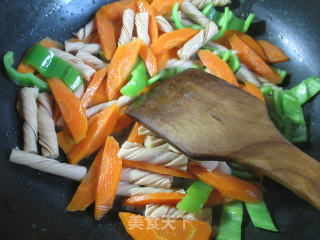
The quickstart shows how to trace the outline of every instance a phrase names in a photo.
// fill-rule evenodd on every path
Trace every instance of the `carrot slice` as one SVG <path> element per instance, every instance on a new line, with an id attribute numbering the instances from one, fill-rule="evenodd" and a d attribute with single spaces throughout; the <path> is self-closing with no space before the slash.
<path id="1" fill-rule="evenodd" d="M 177 49 L 169 49 L 168 52 L 168 58 L 171 59 L 179 59 L 179 57 L 177 53 Z"/>
<path id="2" fill-rule="evenodd" d="M 106 17 L 111 21 L 116 21 L 121 19 L 124 11 L 125 9 L 129 8 L 133 10 L 135 10 L 135 6 L 136 0 L 123 0 L 119 1 L 116 1 L 114 2 L 101 7 L 98 12 Z"/>
<path id="3" fill-rule="evenodd" d="M 57 138 L 59 146 L 63 151 L 66 154 L 68 154 L 73 148 L 76 144 L 70 136 L 70 135 L 69 131 L 65 130 L 58 132 L 57 134 Z"/>
<path id="4" fill-rule="evenodd" d="M 123 160 L 123 166 L 131 168 L 135 168 L 160 174 L 173 176 L 178 177 L 193 179 L 195 179 L 195 176 L 192 174 L 191 173 L 176 169 L 160 165 L 152 164 L 147 162 L 133 161 L 127 160 Z"/>
<path id="5" fill-rule="evenodd" d="M 200 59 L 205 66 L 209 69 L 212 74 L 217 76 L 222 79 L 236 86 L 240 86 L 239 85 L 236 78 L 233 73 L 228 64 L 221 59 L 216 55 L 210 51 L 208 50 L 199 50 L 198 53 Z"/>
<path id="6" fill-rule="evenodd" d="M 244 85 L 242 85 L 241 83 L 240 88 L 254 96 L 258 98 L 264 102 L 265 102 L 265 99 L 261 90 L 253 84 L 249 82 L 244 82 Z"/>
<path id="7" fill-rule="evenodd" d="M 267 41 L 262 40 L 258 40 L 259 45 L 260 45 L 265 52 L 267 56 L 267 59 L 272 63 L 278 63 L 283 62 L 291 60 L 290 59 L 281 49 L 272 44 Z"/>
<path id="8" fill-rule="evenodd" d="M 119 110 L 119 114 L 117 122 L 114 128 L 112 133 L 113 135 L 118 133 L 120 132 L 127 127 L 133 122 L 133 119 L 126 114 L 125 113 L 127 106 L 124 107 L 123 107 Z"/>
<path id="9" fill-rule="evenodd" d="M 242 32 L 235 30 L 227 30 L 223 36 L 217 40 L 213 41 L 215 42 L 226 47 L 226 48 L 231 49 L 231 46 L 229 42 L 229 38 L 235 34 L 239 36 L 243 33 Z"/>
<path id="10" fill-rule="evenodd" d="M 144 61 L 148 71 L 151 77 L 154 77 L 157 73 L 157 60 L 155 56 L 154 56 L 152 52 L 147 45 L 143 43 L 140 50 L 140 55 L 143 60 Z"/>
<path id="11" fill-rule="evenodd" d="M 143 144 L 146 136 L 144 135 L 139 135 L 138 133 L 138 129 L 141 125 L 137 122 L 136 122 L 133 127 L 128 137 L 127 141 L 131 142 L 135 142 L 141 144 Z"/>
<path id="12" fill-rule="evenodd" d="M 117 141 L 112 137 L 108 137 L 105 144 L 103 152 L 102 159 L 100 163 L 100 171 L 96 190 L 95 205 L 95 219 L 100 220 L 103 216 L 105 214 L 112 208 L 118 186 L 120 179 L 122 167 L 121 160 L 117 155 L 119 150 L 119 145 Z"/>
<path id="13" fill-rule="evenodd" d="M 106 91 L 107 85 L 107 79 L 103 80 L 94 95 L 90 103 L 90 106 L 94 106 L 108 101 L 108 96 Z"/>
<path id="14" fill-rule="evenodd" d="M 48 38 L 45 38 L 38 43 L 45 47 L 49 49 L 52 48 L 61 48 L 61 46 L 57 41 L 50 39 L 52 38 L 46 37 Z"/>
<path id="15" fill-rule="evenodd" d="M 172 8 L 176 1 L 177 3 L 178 1 L 179 5 L 185 0 L 153 0 L 151 4 L 154 10 L 156 15 L 165 15 L 170 12 L 171 12 Z"/>
<path id="16" fill-rule="evenodd" d="M 98 181 L 99 171 L 102 159 L 103 151 L 103 147 L 99 152 L 91 165 L 89 172 L 86 175 L 82 181 L 67 208 L 68 211 L 82 211 L 84 210 L 95 201 L 96 191 Z"/>
<path id="17" fill-rule="evenodd" d="M 138 215 L 126 212 L 120 212 L 119 215 L 120 219 L 126 230 L 129 234 L 134 240 L 157 240 L 161 239 L 168 240 L 209 240 L 212 233 L 212 229 L 211 225 L 207 222 L 198 221 L 194 220 L 183 220 L 161 219 L 156 219 L 148 218 Z"/>
<path id="18" fill-rule="evenodd" d="M 159 71 L 165 68 L 167 65 L 169 58 L 169 56 L 168 51 L 165 52 L 159 55 L 156 55 L 157 65 L 157 70 Z"/>
<path id="19" fill-rule="evenodd" d="M 114 100 L 120 97 L 120 90 L 125 83 L 131 71 L 135 64 L 141 48 L 142 40 L 137 39 L 126 44 L 119 46 L 116 51 L 109 66 L 109 71 L 107 81 L 107 92 L 109 100 Z"/>
<path id="20" fill-rule="evenodd" d="M 154 10 L 149 3 L 145 0 L 137 0 L 136 5 L 137 8 L 140 13 L 144 12 L 148 12 L 149 14 L 149 29 L 148 29 L 151 42 L 152 44 L 158 37 L 158 27 L 157 22 L 155 16 Z"/>
<path id="21" fill-rule="evenodd" d="M 214 170 L 211 173 L 204 168 L 197 164 L 193 163 L 189 163 L 188 168 L 198 179 L 211 186 L 215 188 L 225 196 L 235 199 L 247 202 L 257 202 L 262 200 L 262 191 L 252 184 L 230 175 L 224 174 L 218 171 Z"/>
<path id="22" fill-rule="evenodd" d="M 101 83 L 105 77 L 107 73 L 108 69 L 106 67 L 98 71 L 94 74 L 92 79 L 89 84 L 84 94 L 81 99 L 81 102 L 84 108 L 88 108 L 87 107 L 91 101 L 99 87 Z"/>
<path id="23" fill-rule="evenodd" d="M 185 28 L 166 33 L 161 35 L 156 41 L 151 44 L 150 48 L 154 55 L 159 55 L 165 52 L 170 49 L 177 47 L 186 42 L 199 32 L 197 30 L 190 28 Z"/>
<path id="24" fill-rule="evenodd" d="M 239 35 L 242 41 L 248 45 L 255 53 L 259 55 L 263 60 L 267 62 L 268 60 L 268 59 L 264 50 L 259 44 L 257 41 L 247 34 L 241 33 Z"/>
<path id="25" fill-rule="evenodd" d="M 95 22 L 97 27 L 97 31 L 100 39 L 101 47 L 105 57 L 109 60 L 111 60 L 116 50 L 115 30 L 113 25 L 112 24 L 108 19 L 108 18 L 98 12 L 95 16 Z"/>
<path id="26" fill-rule="evenodd" d="M 228 39 L 232 47 L 232 49 L 237 50 L 237 53 L 239 57 L 240 61 L 247 65 L 248 67 L 259 75 L 265 78 L 271 82 L 277 84 L 277 83 L 281 83 L 282 79 L 269 65 L 264 62 L 262 58 L 261 58 L 246 44 L 241 40 L 239 36 L 235 35 Z"/>
<path id="27" fill-rule="evenodd" d="M 220 193 L 217 189 L 214 189 L 209 196 L 206 203 L 205 202 L 205 207 L 210 207 L 220 205 L 227 203 L 233 202 L 236 200 L 229 198 L 227 198 Z"/>
<path id="28" fill-rule="evenodd" d="M 122 203 L 125 206 L 135 206 L 140 207 L 144 206 L 148 204 L 158 204 L 175 205 L 182 200 L 185 196 L 185 194 L 173 192 L 171 193 L 155 193 L 144 195 L 136 195 L 129 198 L 123 200 Z"/>
<path id="29" fill-rule="evenodd" d="M 51 78 L 48 82 L 50 88 L 59 107 L 62 114 L 64 120 L 70 132 L 72 137 L 76 143 L 80 142 L 81 140 L 85 138 L 87 131 L 87 120 L 85 111 L 80 101 L 68 88 L 62 81 L 56 78 Z"/>
<path id="30" fill-rule="evenodd" d="M 98 116 L 89 128 L 87 135 L 79 144 L 77 144 L 67 156 L 70 163 L 73 164 L 77 164 L 83 157 L 89 156 L 97 150 L 104 144 L 106 139 L 112 131 L 117 121 L 119 108 L 117 104 L 113 104 L 113 105 L 107 108 L 102 112 Z"/>

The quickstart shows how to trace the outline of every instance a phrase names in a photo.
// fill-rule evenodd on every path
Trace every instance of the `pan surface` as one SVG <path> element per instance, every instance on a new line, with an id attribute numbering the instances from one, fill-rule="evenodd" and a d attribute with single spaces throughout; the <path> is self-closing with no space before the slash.
<path id="1" fill-rule="evenodd" d="M 94 221 L 92 207 L 82 213 L 67 213 L 65 209 L 77 186 L 77 183 L 20 166 L 9 163 L 8 160 L 11 149 L 17 146 L 21 147 L 22 140 L 21 123 L 15 110 L 16 100 L 19 88 L 8 81 L 4 73 L 3 65 L 1 63 L 0 72 L 0 165 L 0 238 L 4 240 L 73 239 L 129 239 L 116 214 L 120 211 L 119 202 L 100 222 Z M 320 4 L 313 0 L 267 0 L 245 0 L 241 1 L 233 0 L 232 9 L 240 16 L 246 16 L 251 11 L 256 13 L 257 17 L 251 33 L 259 39 L 266 39 L 283 48 L 292 61 L 277 65 L 287 70 L 292 74 L 286 84 L 292 86 L 311 75 L 320 76 L 320 57 L 319 53 L 320 45 Z M 9 0 L 1 0 L 0 7 L 0 54 L 1 58 L 6 51 L 11 50 L 15 52 L 16 63 L 22 57 L 27 48 L 47 36 L 62 42 L 72 36 L 70 35 L 91 19 L 97 9 L 109 1 L 87 0 Z M 320 238 L 320 212 L 278 184 L 266 178 L 264 185 L 268 191 L 265 195 L 265 199 L 280 233 L 274 233 L 254 228 L 245 212 L 243 239 L 302 239 L 315 240 Z M 310 137 L 308 142 L 298 146 L 304 151 L 320 161 L 320 95 L 304 106 Z"/>

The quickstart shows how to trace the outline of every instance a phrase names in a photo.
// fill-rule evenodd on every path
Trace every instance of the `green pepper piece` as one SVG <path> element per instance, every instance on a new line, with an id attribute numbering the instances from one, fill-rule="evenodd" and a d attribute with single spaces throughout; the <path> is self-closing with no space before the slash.
<path id="1" fill-rule="evenodd" d="M 74 91 L 84 82 L 79 72 L 73 67 L 60 58 L 55 56 L 51 51 L 39 44 L 34 45 L 26 56 L 24 62 L 26 65 L 30 65 L 36 68 L 41 75 L 46 78 L 50 78 L 55 77 L 61 79 L 64 83 L 70 90 Z"/>
<path id="2" fill-rule="evenodd" d="M 172 17 L 174 22 L 177 29 L 190 28 L 196 29 L 197 30 L 201 30 L 202 28 L 201 26 L 194 24 L 186 26 L 182 24 L 182 23 L 178 15 L 178 13 L 179 3 L 177 2 L 173 5 L 172 12 Z"/>
<path id="3" fill-rule="evenodd" d="M 229 61 L 228 60 L 228 64 L 232 71 L 235 73 L 240 69 L 240 61 L 238 56 L 236 55 L 238 54 L 233 54 Z"/>
<path id="4" fill-rule="evenodd" d="M 11 81 L 20 86 L 25 87 L 30 87 L 34 86 L 38 88 L 39 88 L 40 91 L 50 92 L 50 89 L 47 83 L 37 77 L 32 73 L 28 73 L 24 74 L 19 72 L 15 70 L 12 66 L 14 63 L 14 54 L 12 51 L 8 51 L 4 56 L 3 60 L 6 71 Z"/>
<path id="5" fill-rule="evenodd" d="M 130 79 L 129 81 L 120 91 L 122 94 L 132 98 L 139 96 L 140 94 L 147 85 L 148 81 L 148 72 L 144 62 L 143 61 L 139 59 L 139 60 L 136 64 L 131 73 Z"/>
<path id="6" fill-rule="evenodd" d="M 232 175 L 241 179 L 248 180 L 256 180 L 257 178 L 257 176 L 256 175 L 252 173 L 247 171 L 243 171 L 232 169 Z"/>
<path id="7" fill-rule="evenodd" d="M 202 12 L 205 16 L 211 12 L 214 7 L 213 3 L 212 2 L 208 2 L 210 3 L 207 3 L 205 7 L 203 8 Z"/>
<path id="8" fill-rule="evenodd" d="M 100 50 L 99 53 L 100 59 L 104 61 L 104 62 L 108 62 L 108 61 L 105 56 L 102 50 Z"/>
<path id="9" fill-rule="evenodd" d="M 218 33 L 213 37 L 212 36 L 211 41 L 213 41 L 217 40 L 223 36 L 228 28 L 229 21 L 230 19 L 229 20 L 229 16 L 231 13 L 229 7 L 225 7 L 225 9 L 222 22 L 222 26 Z"/>
<path id="10" fill-rule="evenodd" d="M 228 25 L 227 29 L 230 30 L 237 30 L 243 32 L 247 32 L 253 21 L 255 17 L 255 14 L 251 13 L 248 16 L 246 20 L 243 20 L 237 17 L 230 11 L 230 13 L 228 15 Z M 213 21 L 221 28 L 223 27 L 224 21 L 224 13 L 222 13 L 215 10 L 217 9 L 211 8 L 209 11 L 208 9 L 205 15 L 207 17 Z"/>
<path id="11" fill-rule="evenodd" d="M 213 189 L 212 187 L 200 181 L 196 181 L 188 188 L 187 193 L 187 195 L 178 203 L 176 207 L 180 210 L 192 213 L 198 213 L 202 208 L 206 202 L 209 197 L 209 196 Z"/>
<path id="12" fill-rule="evenodd" d="M 243 210 L 242 203 L 240 202 L 236 202 L 234 203 L 224 204 L 222 208 L 222 212 L 221 217 L 218 234 L 216 238 L 216 240 L 241 240 L 241 228 L 243 216 Z"/>
<path id="13" fill-rule="evenodd" d="M 261 88 L 260 89 L 265 97 L 266 94 L 267 95 L 272 92 L 273 88 L 269 85 L 266 85 Z"/>
<path id="14" fill-rule="evenodd" d="M 284 79 L 285 79 L 288 74 L 288 72 L 287 71 L 276 67 L 272 67 L 272 68 L 282 79 L 281 83 Z"/>
<path id="15" fill-rule="evenodd" d="M 303 81 L 298 85 L 291 89 L 287 91 L 286 92 L 297 99 L 301 105 L 305 104 L 307 101 L 320 92 L 320 79 L 315 76 L 311 76 Z"/>
<path id="16" fill-rule="evenodd" d="M 274 224 L 271 217 L 269 212 L 264 201 L 262 201 L 258 203 L 251 203 L 245 202 L 245 205 L 250 217 L 252 222 L 254 226 L 259 228 L 276 232 L 278 232 L 278 230 Z"/>

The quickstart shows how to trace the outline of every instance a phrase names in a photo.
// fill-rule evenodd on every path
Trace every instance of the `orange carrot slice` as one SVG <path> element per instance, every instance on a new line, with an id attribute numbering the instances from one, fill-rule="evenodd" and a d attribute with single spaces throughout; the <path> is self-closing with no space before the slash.
<path id="1" fill-rule="evenodd" d="M 53 101 L 53 119 L 55 124 L 57 123 L 61 116 L 61 112 L 57 103 L 55 102 L 57 101 Z"/>
<path id="2" fill-rule="evenodd" d="M 128 137 L 127 141 L 131 142 L 135 142 L 141 144 L 143 144 L 146 136 L 144 135 L 139 135 L 138 133 L 138 129 L 141 125 L 137 122 L 136 122 L 133 127 Z"/>
<path id="3" fill-rule="evenodd" d="M 52 38 L 46 37 L 48 38 L 45 38 L 38 43 L 45 47 L 49 49 L 52 48 L 61 48 L 61 46 L 57 41 L 50 39 Z"/>
<path id="4" fill-rule="evenodd" d="M 176 1 L 177 3 L 178 1 L 179 5 L 185 0 L 153 0 L 151 4 L 154 10 L 156 15 L 165 15 L 170 12 L 171 12 L 172 8 Z"/>
<path id="5" fill-rule="evenodd" d="M 70 132 L 72 137 L 76 143 L 80 142 L 81 140 L 85 138 L 87 130 L 87 120 L 85 111 L 80 101 L 68 88 L 62 81 L 56 78 L 51 78 L 48 82 L 50 88 L 59 107 L 62 114 L 64 120 Z"/>
<path id="6" fill-rule="evenodd" d="M 68 211 L 82 211 L 84 210 L 95 201 L 96 191 L 98 181 L 99 171 L 102 159 L 103 152 L 103 148 L 102 148 L 97 155 L 95 159 L 91 165 L 89 172 L 86 175 L 82 181 L 67 208 Z"/>
<path id="7" fill-rule="evenodd" d="M 90 106 L 94 106 L 108 101 L 108 96 L 106 91 L 107 85 L 107 79 L 103 80 L 94 95 L 90 103 Z"/>
<path id="8" fill-rule="evenodd" d="M 128 8 L 135 10 L 135 6 L 136 0 L 122 0 L 120 1 L 116 1 L 114 2 L 101 7 L 98 12 L 106 17 L 111 21 L 116 21 L 121 19 L 123 14 L 123 11 Z"/>
<path id="9" fill-rule="evenodd" d="M 168 52 L 168 59 L 179 59 L 179 57 L 177 53 L 177 49 L 169 49 Z"/>
<path id="10" fill-rule="evenodd" d="M 101 47 L 105 57 L 109 60 L 111 60 L 114 54 L 116 49 L 115 30 L 112 24 L 108 19 L 108 18 L 98 12 L 95 16 L 95 22 L 97 27 L 97 31 L 100 39 Z"/>
<path id="11" fill-rule="evenodd" d="M 249 82 L 244 82 L 244 85 L 242 85 L 241 83 L 240 88 L 243 90 L 258 98 L 264 102 L 265 102 L 265 99 L 261 90 L 253 84 Z"/>
<path id="12" fill-rule="evenodd" d="M 96 191 L 95 204 L 95 219 L 100 220 L 103 216 L 105 214 L 112 208 L 118 186 L 120 179 L 122 167 L 121 160 L 117 155 L 119 150 L 119 145 L 117 141 L 112 137 L 108 137 L 105 144 L 103 152 L 102 159 L 100 163 L 100 169 Z"/>
<path id="13" fill-rule="evenodd" d="M 151 42 L 152 44 L 158 37 L 158 29 L 157 22 L 155 16 L 154 10 L 149 3 L 145 0 L 137 0 L 136 5 L 137 8 L 140 13 L 144 12 L 148 12 L 149 16 L 149 34 Z"/>
<path id="14" fill-rule="evenodd" d="M 213 41 L 224 46 L 229 49 L 231 49 L 230 43 L 229 42 L 229 38 L 235 34 L 239 36 L 243 33 L 242 32 L 235 30 L 227 30 L 223 36 L 217 40 Z"/>
<path id="15" fill-rule="evenodd" d="M 94 74 L 92 79 L 89 84 L 84 94 L 81 99 L 81 102 L 84 108 L 88 108 L 87 107 L 91 101 L 99 87 L 101 83 L 105 77 L 107 73 L 107 69 L 106 67 L 98 71 Z"/>
<path id="16" fill-rule="evenodd" d="M 264 62 L 262 58 L 253 51 L 248 45 L 243 42 L 239 36 L 235 35 L 233 35 L 229 40 L 230 44 L 232 47 L 232 49 L 237 50 L 237 54 L 241 62 L 242 62 L 248 66 L 248 67 L 259 75 L 265 78 L 271 82 L 277 84 L 277 83 L 281 83 L 282 79 L 269 65 Z"/>
<path id="17" fill-rule="evenodd" d="M 129 198 L 125 199 L 122 201 L 122 205 L 127 206 L 133 206 L 142 207 L 148 204 L 158 204 L 175 205 L 182 200 L 185 196 L 185 194 L 173 192 L 171 193 L 155 193 L 144 195 L 136 195 Z"/>
<path id="18" fill-rule="evenodd" d="M 272 44 L 267 41 L 263 40 L 259 40 L 258 42 L 266 54 L 267 56 L 268 61 L 272 63 L 278 63 L 283 62 L 291 60 L 290 59 L 281 49 Z"/>
<path id="19" fill-rule="evenodd" d="M 120 212 L 119 215 L 121 221 L 129 235 L 135 240 L 160 240 L 158 239 L 169 240 L 209 240 L 211 236 L 212 232 L 211 225 L 207 222 L 198 221 L 194 220 L 183 220 L 161 219 L 156 219 L 148 218 L 138 215 L 126 212 Z"/>
<path id="20" fill-rule="evenodd" d="M 236 86 L 239 86 L 237 80 L 232 71 L 226 62 L 225 62 L 216 55 L 210 51 L 208 50 L 199 50 L 198 53 L 200 59 L 205 66 L 210 70 L 211 74 L 215 75 L 224 80 Z"/>
<path id="21" fill-rule="evenodd" d="M 252 184 L 230 175 L 227 175 L 215 170 L 211 172 L 208 171 L 204 168 L 197 164 L 193 163 L 189 163 L 188 168 L 199 180 L 215 188 L 225 196 L 235 199 L 247 202 L 257 202 L 262 200 L 262 191 Z"/>
<path id="22" fill-rule="evenodd" d="M 140 55 L 143 60 L 144 61 L 148 71 L 151 77 L 154 77 L 157 73 L 157 60 L 155 56 L 154 56 L 152 52 L 147 45 L 143 43 L 140 50 Z"/>
<path id="23" fill-rule="evenodd" d="M 210 207 L 220 205 L 227 203 L 233 202 L 236 200 L 229 198 L 227 198 L 220 193 L 217 189 L 214 189 L 209 196 L 206 203 L 205 202 L 205 207 Z"/>
<path id="24" fill-rule="evenodd" d="M 57 133 L 57 138 L 59 146 L 63 151 L 66 154 L 68 154 L 73 148 L 76 144 L 74 140 L 70 137 L 70 134 L 68 130 L 64 130 Z"/>
<path id="25" fill-rule="evenodd" d="M 119 108 L 117 104 L 113 104 L 113 105 L 107 108 L 102 112 L 98 116 L 89 128 L 87 135 L 79 144 L 77 144 L 67 156 L 70 163 L 72 164 L 76 164 L 83 158 L 90 155 L 96 151 L 105 143 L 106 139 L 112 131 L 117 121 Z"/>
<path id="26" fill-rule="evenodd" d="M 157 68 L 159 72 L 160 71 L 164 69 L 167 65 L 169 58 L 169 56 L 168 51 L 165 52 L 159 55 L 156 55 L 157 64 Z"/>
<path id="27" fill-rule="evenodd" d="M 257 54 L 265 61 L 268 61 L 268 59 L 264 50 L 259 44 L 257 41 L 247 34 L 241 33 L 239 35 L 242 41 L 245 43 Z"/>
<path id="28" fill-rule="evenodd" d="M 135 168 L 143 170 L 160 174 L 168 175 L 178 177 L 193 179 L 195 179 L 195 176 L 192 174 L 191 173 L 176 169 L 160 165 L 152 164 L 147 162 L 133 161 L 127 160 L 123 160 L 123 166 L 126 167 L 131 168 Z"/>
<path id="29" fill-rule="evenodd" d="M 174 48 L 183 44 L 193 37 L 194 35 L 198 33 L 198 30 L 197 30 L 190 28 L 185 28 L 166 33 L 161 35 L 156 41 L 151 44 L 150 48 L 154 55 L 158 55 L 162 54 L 168 50 Z"/>
<path id="30" fill-rule="evenodd" d="M 120 132 L 127 127 L 133 122 L 133 119 L 126 114 L 125 113 L 127 106 L 124 106 L 126 107 L 122 107 L 119 111 L 119 114 L 117 122 L 113 130 L 112 135 L 116 134 Z"/>
<path id="31" fill-rule="evenodd" d="M 120 90 L 125 83 L 131 71 L 135 64 L 141 48 L 142 40 L 138 39 L 135 40 L 123 45 L 120 45 L 117 49 L 113 57 L 109 66 L 109 71 L 107 81 L 107 92 L 109 100 L 114 100 L 120 97 Z"/>

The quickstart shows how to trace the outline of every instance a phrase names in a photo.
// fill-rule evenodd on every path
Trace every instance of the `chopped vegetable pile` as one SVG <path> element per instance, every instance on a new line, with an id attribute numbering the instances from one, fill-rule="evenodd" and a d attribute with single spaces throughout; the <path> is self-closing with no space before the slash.
<path id="1" fill-rule="evenodd" d="M 290 90 L 280 87 L 288 73 L 272 64 L 291 60 L 280 48 L 265 40 L 256 40 L 247 34 L 256 14 L 251 13 L 244 19 L 238 17 L 227 7 L 231 0 L 122 0 L 105 5 L 98 10 L 94 18 L 63 45 L 48 38 L 32 46 L 14 70 L 14 53 L 10 51 L 5 54 L 3 60 L 8 77 L 15 84 L 21 87 L 17 108 L 23 120 L 24 143 L 23 150 L 13 149 L 9 161 L 81 182 L 67 207 L 67 211 L 83 211 L 94 203 L 94 218 L 99 221 L 112 207 L 116 196 L 122 197 L 122 206 L 134 211 L 144 209 L 144 216 L 120 211 L 119 216 L 125 228 L 133 239 L 209 239 L 215 235 L 217 240 L 241 239 L 243 207 L 247 209 L 252 222 L 255 227 L 271 231 L 278 231 L 263 200 L 262 174 L 241 165 L 215 161 L 196 161 L 187 157 L 147 128 L 134 121 L 125 112 L 128 105 L 174 75 L 189 68 L 196 68 L 217 76 L 256 97 L 266 104 L 270 117 L 280 132 L 291 142 L 300 143 L 308 140 L 308 131 L 302 106 L 320 92 L 320 79 L 312 75 Z M 222 205 L 220 225 L 212 227 L 212 207 Z M 131 131 L 123 145 L 119 143 L 116 137 L 131 126 Z M 83 159 L 95 156 L 88 171 L 81 164 Z M 58 145 L 66 155 L 69 163 L 60 162 Z M 217 6 L 225 6 L 221 12 Z"/>

